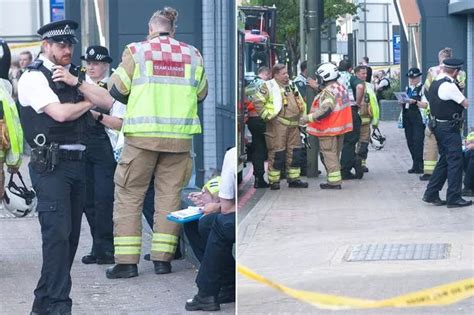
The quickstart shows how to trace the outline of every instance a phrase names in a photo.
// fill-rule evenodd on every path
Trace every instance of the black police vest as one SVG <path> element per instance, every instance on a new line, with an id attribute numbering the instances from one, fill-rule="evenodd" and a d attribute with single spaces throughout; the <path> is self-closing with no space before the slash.
<path id="1" fill-rule="evenodd" d="M 88 111 L 74 121 L 58 122 L 48 115 L 44 113 L 39 114 L 30 106 L 21 106 L 21 121 L 24 131 L 25 138 L 30 146 L 35 147 L 38 145 L 33 141 L 39 134 L 43 134 L 46 139 L 46 144 L 54 143 L 63 144 L 85 144 L 87 137 L 87 130 L 93 126 L 94 122 L 92 115 Z M 79 93 L 78 89 L 70 86 L 62 82 L 54 82 L 52 79 L 52 72 L 46 68 L 41 60 L 37 60 L 28 66 L 29 71 L 39 71 L 48 79 L 49 86 L 58 97 L 61 103 L 77 103 L 84 100 L 83 96 Z M 78 68 L 71 65 L 70 72 L 77 77 L 78 74 Z"/>
<path id="2" fill-rule="evenodd" d="M 422 93 L 423 85 L 421 84 L 412 89 L 409 86 L 406 91 L 408 96 L 412 99 L 416 100 L 417 101 L 421 101 L 422 97 Z M 415 104 L 410 104 L 409 107 L 409 109 L 414 109 L 418 110 L 420 108 Z"/>
<path id="3" fill-rule="evenodd" d="M 446 78 L 434 81 L 431 85 L 429 90 L 427 94 L 430 105 L 431 115 L 437 119 L 444 120 L 450 120 L 454 118 L 453 115 L 456 114 L 461 115 L 464 109 L 464 107 L 452 100 L 445 101 L 440 99 L 438 95 L 438 92 L 441 84 L 446 82 L 451 83 L 450 79 Z"/>

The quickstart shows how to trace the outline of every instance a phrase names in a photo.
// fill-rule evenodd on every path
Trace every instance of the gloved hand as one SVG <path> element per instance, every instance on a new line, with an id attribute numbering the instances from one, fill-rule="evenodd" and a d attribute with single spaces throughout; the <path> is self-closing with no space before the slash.
<path id="1" fill-rule="evenodd" d="M 10 148 L 10 145 L 8 131 L 5 121 L 2 119 L 0 119 L 0 146 L 2 150 L 6 150 Z"/>

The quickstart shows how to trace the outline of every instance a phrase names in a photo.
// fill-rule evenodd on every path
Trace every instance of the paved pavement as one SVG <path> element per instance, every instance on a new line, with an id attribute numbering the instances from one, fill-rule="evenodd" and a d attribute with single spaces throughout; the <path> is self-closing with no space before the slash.
<path id="1" fill-rule="evenodd" d="M 153 271 L 153 263 L 142 260 L 138 266 L 139 277 L 128 279 L 110 280 L 105 277 L 105 270 L 108 266 L 90 265 L 83 265 L 79 259 L 90 251 L 91 239 L 88 225 L 84 217 L 82 226 L 80 243 L 72 269 L 72 279 L 73 285 L 71 295 L 73 302 L 73 314 L 99 314 L 103 315 L 108 314 L 130 315 L 135 314 L 191 314 L 184 310 L 185 301 L 193 296 L 197 291 L 194 281 L 197 274 L 196 266 L 186 259 L 172 261 L 173 273 L 165 275 L 156 275 Z M 28 314 L 33 300 L 33 291 L 39 278 L 41 263 L 41 240 L 40 227 L 35 214 L 25 218 L 13 218 L 7 211 L 0 209 L 0 314 L 11 315 Z M 151 232 L 144 228 L 142 253 L 148 253 L 150 246 Z M 221 305 L 221 314 L 235 314 L 235 303 Z M 27 178 L 26 163 L 22 167 L 22 174 Z M 193 314 L 204 314 L 204 312 L 193 312 Z"/>
<path id="2" fill-rule="evenodd" d="M 363 180 L 344 181 L 342 191 L 322 191 L 318 185 L 325 180 L 325 170 L 319 178 L 309 180 L 309 189 L 288 189 L 284 184 L 281 191 L 267 191 L 240 223 L 238 230 L 238 250 L 237 255 L 239 263 L 272 280 L 292 288 L 366 299 L 383 299 L 474 276 L 474 207 L 451 209 L 424 204 L 421 199 L 426 183 L 419 180 L 417 175 L 406 174 L 411 162 L 402 130 L 396 128 L 396 122 L 382 122 L 380 128 L 387 136 L 387 146 L 381 151 L 370 151 L 368 161 L 370 172 L 366 173 Z M 295 314 L 411 314 L 474 314 L 474 299 L 468 299 L 450 306 L 421 308 L 336 311 L 322 310 L 282 294 L 270 288 L 238 275 L 238 314 L 278 313 Z M 451 247 L 449 258 L 442 260 L 345 262 L 343 258 L 346 252 L 351 246 L 359 244 L 385 244 L 450 243 Z"/>

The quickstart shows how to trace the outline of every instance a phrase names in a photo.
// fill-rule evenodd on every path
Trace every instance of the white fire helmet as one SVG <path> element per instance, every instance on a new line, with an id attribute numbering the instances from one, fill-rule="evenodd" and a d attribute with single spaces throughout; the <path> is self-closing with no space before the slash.
<path id="1" fill-rule="evenodd" d="M 370 142 L 372 146 L 375 150 L 379 150 L 383 148 L 385 144 L 386 140 L 386 137 L 382 134 L 378 128 L 377 126 L 376 128 L 374 128 L 372 133 L 371 135 Z"/>
<path id="2" fill-rule="evenodd" d="M 36 208 L 37 203 L 37 199 L 36 194 L 33 189 L 28 189 L 25 184 L 19 171 L 17 174 L 21 181 L 22 185 L 17 185 L 13 180 L 14 174 L 11 174 L 10 179 L 5 189 L 5 193 L 3 197 L 3 207 L 17 217 L 23 217 L 27 215 Z"/>

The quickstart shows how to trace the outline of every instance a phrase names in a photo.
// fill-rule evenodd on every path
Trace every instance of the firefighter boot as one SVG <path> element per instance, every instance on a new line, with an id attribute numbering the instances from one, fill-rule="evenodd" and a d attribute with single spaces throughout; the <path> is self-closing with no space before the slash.
<path id="1" fill-rule="evenodd" d="M 106 276 L 108 279 L 129 278 L 138 276 L 137 265 L 138 264 L 115 264 L 117 265 L 108 268 L 106 272 Z"/>
<path id="2" fill-rule="evenodd" d="M 299 179 L 288 183 L 289 188 L 308 188 L 308 184 L 307 182 L 303 182 Z"/>
<path id="3" fill-rule="evenodd" d="M 270 185 L 270 189 L 273 190 L 280 190 L 280 183 L 278 182 L 274 182 L 276 183 L 271 183 Z"/>
<path id="4" fill-rule="evenodd" d="M 341 185 L 340 184 L 334 185 L 333 185 L 326 183 L 321 183 L 320 186 L 321 189 L 329 189 L 338 190 L 342 189 Z"/>
<path id="5" fill-rule="evenodd" d="M 171 273 L 171 266 L 170 262 L 162 261 L 153 261 L 155 274 L 164 274 Z"/>

